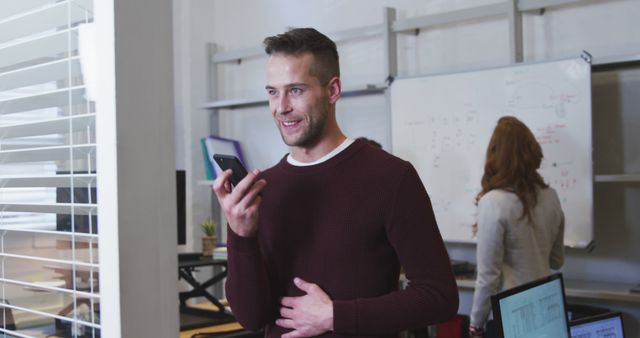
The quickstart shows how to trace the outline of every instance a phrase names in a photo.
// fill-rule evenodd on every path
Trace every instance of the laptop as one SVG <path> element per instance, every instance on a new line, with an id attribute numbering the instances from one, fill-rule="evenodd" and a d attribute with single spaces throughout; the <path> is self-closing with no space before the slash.
<path id="1" fill-rule="evenodd" d="M 561 273 L 557 273 L 501 292 L 491 297 L 494 321 L 496 322 L 499 336 L 505 338 L 538 338 L 542 337 L 549 338 L 569 338 L 570 334 L 567 316 L 563 279 Z"/>
<path id="2" fill-rule="evenodd" d="M 610 312 L 602 314 L 586 317 L 576 320 L 570 322 L 570 330 L 572 338 L 604 337 L 609 338 L 624 338 L 622 314 L 619 312 Z"/>

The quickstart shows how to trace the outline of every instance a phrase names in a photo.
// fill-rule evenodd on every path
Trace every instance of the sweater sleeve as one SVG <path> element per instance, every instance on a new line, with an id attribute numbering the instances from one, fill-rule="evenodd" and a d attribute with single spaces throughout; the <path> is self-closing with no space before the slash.
<path id="1" fill-rule="evenodd" d="M 482 198 L 479 203 L 478 208 L 477 260 L 477 276 L 470 321 L 471 325 L 478 327 L 482 327 L 486 322 L 491 310 L 490 296 L 498 291 L 500 286 L 502 266 L 504 257 L 504 239 L 505 231 L 504 224 L 501 219 L 499 206 L 491 199 L 487 198 Z"/>
<path id="2" fill-rule="evenodd" d="M 549 259 L 549 265 L 552 269 L 557 270 L 561 268 L 564 262 L 564 233 L 565 227 L 564 214 L 561 214 L 561 221 L 559 229 L 553 245 Z"/>
<path id="3" fill-rule="evenodd" d="M 375 334 L 394 333 L 405 329 L 423 327 L 435 323 L 445 321 L 457 313 L 458 305 L 458 291 L 448 255 L 436 223 L 429 197 L 416 171 L 410 164 L 406 163 L 395 192 L 390 192 L 390 209 L 386 223 L 387 238 L 394 249 L 409 281 L 407 288 L 375 297 L 334 301 L 334 332 L 341 334 Z"/>
<path id="4" fill-rule="evenodd" d="M 226 294 L 234 316 L 244 328 L 255 331 L 264 328 L 268 321 L 273 319 L 268 317 L 274 308 L 268 278 L 259 247 L 257 237 L 243 237 L 236 234 L 229 226 L 227 230 L 228 244 L 228 274 L 225 286 Z"/>

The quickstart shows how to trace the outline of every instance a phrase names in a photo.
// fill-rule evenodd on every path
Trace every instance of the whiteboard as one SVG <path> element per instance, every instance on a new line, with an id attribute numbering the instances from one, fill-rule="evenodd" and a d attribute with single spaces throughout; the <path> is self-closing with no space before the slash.
<path id="1" fill-rule="evenodd" d="M 593 174 L 592 163 L 591 72 L 590 65 L 580 58 L 559 61 L 511 66 L 507 67 L 395 80 L 391 87 L 392 150 L 394 154 L 413 163 L 429 193 L 440 231 L 446 242 L 473 242 L 472 226 L 476 221 L 477 209 L 473 201 L 481 188 L 480 184 L 488 142 L 499 117 L 506 115 L 516 116 L 530 128 L 543 148 L 544 158 L 539 171 L 545 181 L 558 192 L 565 216 L 565 245 L 573 247 L 585 247 L 593 240 Z"/>

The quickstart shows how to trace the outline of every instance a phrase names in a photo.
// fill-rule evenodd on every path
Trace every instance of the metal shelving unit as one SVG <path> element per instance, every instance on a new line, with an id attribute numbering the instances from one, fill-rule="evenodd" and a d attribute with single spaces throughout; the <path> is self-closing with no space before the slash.
<path id="1" fill-rule="evenodd" d="M 385 80 L 388 85 L 392 79 L 397 76 L 397 34 L 415 34 L 424 29 L 474 20 L 484 19 L 494 17 L 506 17 L 509 21 L 510 54 L 512 63 L 522 62 L 522 14 L 526 12 L 536 12 L 543 13 L 546 8 L 572 4 L 581 0 L 507 0 L 501 3 L 478 6 L 470 8 L 414 17 L 400 20 L 396 19 L 396 11 L 392 8 L 384 8 L 383 13 L 383 22 L 379 24 L 361 27 L 327 34 L 338 44 L 352 40 L 381 36 L 384 40 L 385 65 L 387 77 Z M 221 52 L 217 52 L 215 44 L 209 44 L 209 88 L 212 89 L 211 80 L 217 77 L 216 65 L 230 63 L 240 63 L 244 60 L 255 58 L 264 57 L 264 49 L 259 46 Z M 218 100 L 216 93 L 210 90 L 211 100 L 201 106 L 210 111 L 248 107 L 265 104 L 267 99 L 261 98 L 242 98 Z M 385 86 L 373 84 L 366 84 L 358 88 L 348 89 L 344 91 L 345 96 L 364 95 L 384 92 Z M 369 90 L 373 86 L 374 90 Z"/>

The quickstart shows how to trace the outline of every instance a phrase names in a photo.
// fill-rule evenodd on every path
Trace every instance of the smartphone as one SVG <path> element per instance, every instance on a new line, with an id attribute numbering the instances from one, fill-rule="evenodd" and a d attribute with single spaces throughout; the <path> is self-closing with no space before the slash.
<path id="1" fill-rule="evenodd" d="M 232 169 L 232 176 L 230 177 L 230 181 L 233 186 L 236 186 L 248 173 L 240 160 L 236 156 L 221 154 L 214 154 L 213 157 L 215 161 L 220 167 L 223 171 L 228 169 Z"/>

